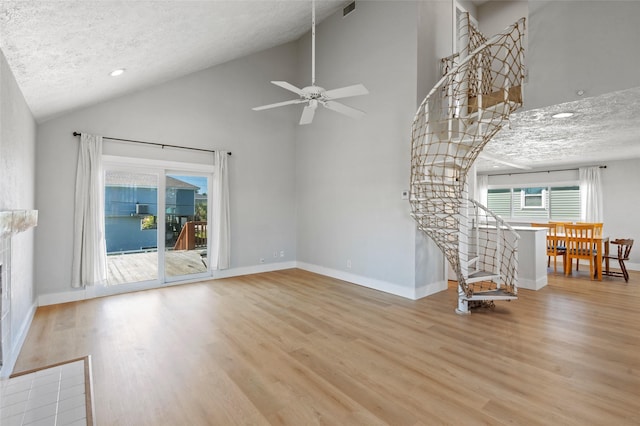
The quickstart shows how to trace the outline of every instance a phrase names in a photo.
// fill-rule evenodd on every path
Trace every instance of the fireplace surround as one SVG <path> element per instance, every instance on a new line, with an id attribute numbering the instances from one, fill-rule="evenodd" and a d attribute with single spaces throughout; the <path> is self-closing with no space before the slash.
<path id="1" fill-rule="evenodd" d="M 38 214 L 37 210 L 12 210 L 8 211 L 0 211 L 0 372 L 5 373 L 5 366 L 12 351 L 13 341 L 11 322 L 11 260 L 12 256 L 11 245 L 11 241 L 13 236 L 18 233 L 23 232 L 37 225 Z M 19 253 L 14 255 L 19 257 Z"/>

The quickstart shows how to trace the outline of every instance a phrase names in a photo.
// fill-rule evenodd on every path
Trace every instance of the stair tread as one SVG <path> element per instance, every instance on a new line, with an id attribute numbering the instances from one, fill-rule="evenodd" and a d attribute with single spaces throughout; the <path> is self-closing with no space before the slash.
<path id="1" fill-rule="evenodd" d="M 470 284 L 482 281 L 491 281 L 495 279 L 499 279 L 501 275 L 481 270 L 470 273 L 466 280 L 467 283 Z"/>
<path id="2" fill-rule="evenodd" d="M 445 204 L 443 200 L 459 200 L 459 197 L 454 197 L 452 196 L 450 197 L 433 198 L 421 197 L 411 198 L 410 201 L 413 202 L 426 202 L 428 201 L 433 203 L 434 204 Z"/>
<path id="3" fill-rule="evenodd" d="M 447 228 L 439 226 L 437 227 L 419 227 L 418 229 L 422 231 L 439 231 L 449 233 L 453 232 L 456 233 L 460 230 L 456 227 L 449 227 Z"/>
<path id="4" fill-rule="evenodd" d="M 411 213 L 410 215 L 415 218 L 431 218 L 431 217 L 440 219 L 445 218 L 447 218 L 457 213 L 458 212 L 452 211 L 443 211 L 442 210 L 435 212 L 436 211 L 428 212 L 421 212 Z"/>
<path id="5" fill-rule="evenodd" d="M 469 278 L 489 277 L 496 277 L 499 275 L 492 272 L 486 271 L 479 270 L 481 271 L 476 271 L 469 275 Z"/>
<path id="6" fill-rule="evenodd" d="M 478 292 L 474 292 L 472 296 L 464 299 L 471 301 L 476 300 L 514 300 L 518 298 L 517 295 L 508 292 L 503 289 L 496 289 L 494 290 L 490 290 Z"/>
<path id="7" fill-rule="evenodd" d="M 459 181 L 457 181 L 451 180 L 450 182 L 440 181 L 431 180 L 423 179 L 424 180 L 414 181 L 413 180 L 412 184 L 430 184 L 442 186 L 459 187 L 460 185 Z M 458 197 L 450 197 L 453 198 L 460 198 Z"/>

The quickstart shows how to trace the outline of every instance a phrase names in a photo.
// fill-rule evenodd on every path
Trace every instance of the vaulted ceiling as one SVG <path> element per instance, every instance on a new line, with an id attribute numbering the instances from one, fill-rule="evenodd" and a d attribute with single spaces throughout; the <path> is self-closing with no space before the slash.
<path id="1" fill-rule="evenodd" d="M 74 0 L 46 1 L 0 1 L 0 46 L 35 117 L 40 122 L 60 114 L 180 77 L 194 72 L 297 39 L 310 30 L 311 2 L 262 0 L 246 1 L 147 1 L 96 1 Z M 640 156 L 640 124 L 636 118 L 640 116 L 640 89 L 629 90 L 535 110 L 519 112 L 512 116 L 510 129 L 505 129 L 486 146 L 484 158 L 478 161 L 478 170 L 512 169 L 514 165 L 526 169 Z M 346 1 L 317 0 L 318 22 L 346 6 Z M 573 111 L 575 116 L 563 120 L 550 118 L 554 112 Z M 110 71 L 126 67 L 126 73 L 117 78 L 109 76 Z M 476 6 L 484 2 L 476 0 Z"/>
<path id="2" fill-rule="evenodd" d="M 295 40 L 310 30 L 311 22 L 311 2 L 259 0 L 249 1 L 112 1 L 94 1 L 78 0 L 44 1 L 0 1 L 0 46 L 35 117 L 40 121 L 64 112 L 177 78 L 240 57 Z M 345 1 L 323 0 L 316 3 L 317 20 L 320 21 L 344 6 Z M 126 73 L 117 78 L 110 77 L 109 72 L 126 67 Z"/>

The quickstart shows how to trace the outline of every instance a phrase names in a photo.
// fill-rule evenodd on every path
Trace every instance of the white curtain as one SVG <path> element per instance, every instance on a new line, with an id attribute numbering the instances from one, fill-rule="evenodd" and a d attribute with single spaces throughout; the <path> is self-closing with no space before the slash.
<path id="1" fill-rule="evenodd" d="M 486 207 L 488 202 L 488 175 L 476 175 L 476 194 L 475 192 L 476 199 L 479 203 Z"/>
<path id="2" fill-rule="evenodd" d="M 598 223 L 603 222 L 603 201 L 601 177 L 601 172 L 600 167 L 593 167 L 579 168 L 580 191 L 581 199 L 581 215 L 584 222 L 593 222 Z"/>
<path id="3" fill-rule="evenodd" d="M 213 223 L 212 244 L 212 265 L 213 269 L 220 270 L 229 268 L 230 264 L 230 219 L 229 196 L 229 183 L 227 159 L 228 155 L 226 151 L 216 151 L 214 155 L 215 157 L 215 169 L 213 197 L 213 206 L 212 219 Z"/>
<path id="4" fill-rule="evenodd" d="M 102 137 L 83 133 L 80 140 L 76 178 L 74 221 L 74 240 L 72 266 L 72 287 L 78 288 L 98 284 L 106 284 L 106 250 L 103 200 Z"/>

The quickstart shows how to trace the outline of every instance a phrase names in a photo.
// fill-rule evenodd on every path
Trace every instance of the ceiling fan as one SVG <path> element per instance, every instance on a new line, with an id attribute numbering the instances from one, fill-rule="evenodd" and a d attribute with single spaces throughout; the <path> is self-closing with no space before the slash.
<path id="1" fill-rule="evenodd" d="M 258 111 L 294 104 L 299 104 L 306 103 L 299 122 L 300 125 L 309 124 L 312 122 L 315 112 L 319 104 L 329 109 L 354 118 L 359 118 L 366 114 L 365 112 L 345 105 L 334 100 L 338 99 L 356 96 L 365 95 L 369 93 L 365 86 L 361 84 L 353 85 L 331 90 L 327 90 L 315 85 L 315 0 L 312 1 L 312 78 L 311 85 L 301 89 L 285 81 L 270 81 L 274 84 L 299 95 L 299 99 L 292 100 L 256 107 L 251 109 Z"/>

